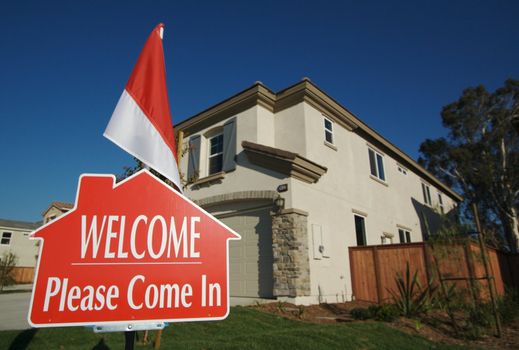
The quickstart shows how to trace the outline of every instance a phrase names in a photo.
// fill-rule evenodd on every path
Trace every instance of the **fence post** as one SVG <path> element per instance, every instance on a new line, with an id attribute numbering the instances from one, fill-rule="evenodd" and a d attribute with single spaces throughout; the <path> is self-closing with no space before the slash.
<path id="1" fill-rule="evenodd" d="M 433 260 L 440 285 L 441 290 L 447 303 L 447 312 L 453 326 L 456 335 L 460 334 L 459 333 L 458 327 L 455 319 L 453 311 L 451 307 L 451 302 L 449 293 L 445 285 L 442 275 L 438 260 L 435 254 L 434 243 L 431 243 L 430 246 L 431 251 L 431 255 Z"/>
<path id="2" fill-rule="evenodd" d="M 356 296 L 358 291 L 356 281 L 356 268 L 353 263 L 352 252 L 352 247 L 348 247 L 349 262 L 350 268 L 351 287 L 352 289 L 352 300 L 356 300 L 357 298 Z M 344 293 L 347 293 L 346 289 Z"/>
<path id="3" fill-rule="evenodd" d="M 478 239 L 485 271 L 486 279 L 490 294 L 495 320 L 497 335 L 499 337 L 501 337 L 501 325 L 499 316 L 497 310 L 497 305 L 494 290 L 495 286 L 489 274 L 489 270 L 486 251 L 486 246 L 483 240 L 482 236 L 482 232 L 479 219 L 477 206 L 474 202 L 472 206 L 475 221 L 478 232 Z"/>
<path id="4" fill-rule="evenodd" d="M 378 304 L 381 304 L 382 299 L 380 281 L 380 269 L 379 262 L 378 251 L 376 246 L 373 246 L 373 254 L 375 273 L 376 286 L 377 296 L 377 300 Z"/>

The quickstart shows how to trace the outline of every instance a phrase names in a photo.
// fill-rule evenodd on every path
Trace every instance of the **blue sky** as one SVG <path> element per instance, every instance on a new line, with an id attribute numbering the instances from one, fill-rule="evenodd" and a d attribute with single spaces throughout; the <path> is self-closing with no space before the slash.
<path id="1" fill-rule="evenodd" d="M 78 178 L 81 173 L 122 173 L 124 166 L 133 165 L 133 158 L 101 136 L 146 38 L 158 22 L 167 24 L 164 41 L 169 94 L 174 124 L 259 81 L 276 91 L 307 77 L 389 140 L 416 159 L 420 142 L 446 134 L 440 122 L 440 107 L 458 98 L 465 87 L 481 84 L 492 90 L 498 87 L 509 77 L 519 79 L 519 1 L 412 1 L 408 2 L 344 1 L 206 1 L 74 1 L 60 2 L 13 1 L 0 3 L 0 151 L 3 168 L 0 174 L 0 218 L 33 221 L 39 220 L 42 212 L 52 200 L 74 201 Z"/>

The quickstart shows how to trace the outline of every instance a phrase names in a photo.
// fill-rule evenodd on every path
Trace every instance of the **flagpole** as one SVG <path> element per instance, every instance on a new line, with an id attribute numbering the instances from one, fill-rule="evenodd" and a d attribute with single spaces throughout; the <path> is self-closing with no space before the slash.
<path id="1" fill-rule="evenodd" d="M 180 164 L 182 156 L 182 146 L 184 133 L 183 131 L 179 131 L 177 137 L 177 163 L 179 171 L 180 169 Z M 159 330 L 158 330 L 154 345 L 154 349 L 159 349 L 160 347 L 161 342 L 161 338 L 163 330 L 161 329 Z M 180 187 L 179 190 L 181 190 Z"/>

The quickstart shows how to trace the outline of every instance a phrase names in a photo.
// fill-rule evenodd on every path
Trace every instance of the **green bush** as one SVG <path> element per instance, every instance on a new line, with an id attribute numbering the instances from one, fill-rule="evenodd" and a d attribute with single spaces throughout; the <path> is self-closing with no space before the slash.
<path id="1" fill-rule="evenodd" d="M 377 320 L 387 322 L 391 322 L 393 321 L 400 316 L 400 312 L 398 308 L 394 305 L 392 304 L 385 304 L 381 306 L 380 306 L 374 315 L 374 318 Z"/>
<path id="2" fill-rule="evenodd" d="M 497 300 L 497 306 L 499 315 L 503 324 L 508 324 L 514 321 L 519 315 L 519 296 L 516 290 L 507 290 L 504 296 Z"/>
<path id="3" fill-rule="evenodd" d="M 372 305 L 367 308 L 355 308 L 350 311 L 352 317 L 357 320 L 361 320 L 374 319 L 379 321 L 390 322 L 396 319 L 400 315 L 400 311 L 395 305 L 391 304 L 386 304 L 382 305 Z"/>
<path id="4" fill-rule="evenodd" d="M 350 312 L 351 315 L 354 319 L 359 320 L 366 320 L 371 318 L 372 316 L 369 310 L 365 308 L 361 308 L 360 307 L 356 308 L 353 308 Z"/>
<path id="5" fill-rule="evenodd" d="M 493 313 L 492 306 L 489 302 L 485 304 L 480 304 L 475 307 L 471 306 L 468 306 L 467 309 L 468 316 L 466 322 L 462 335 L 468 339 L 475 340 L 480 339 L 491 331 L 493 324 Z"/>
<path id="6" fill-rule="evenodd" d="M 372 305 L 370 305 L 367 309 L 369 313 L 370 318 L 375 318 L 377 314 L 381 308 L 381 306 L 376 304 Z"/>

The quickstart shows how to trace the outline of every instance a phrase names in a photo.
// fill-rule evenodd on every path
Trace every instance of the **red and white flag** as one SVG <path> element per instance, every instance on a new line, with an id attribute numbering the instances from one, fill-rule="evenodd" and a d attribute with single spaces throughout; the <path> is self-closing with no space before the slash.
<path id="1" fill-rule="evenodd" d="M 104 133 L 106 137 L 123 149 L 160 173 L 173 182 L 181 192 L 182 188 L 176 159 L 176 146 L 167 92 L 164 55 L 162 40 L 164 25 L 161 23 L 155 27 L 147 40 L 126 86 L 121 96 Z"/>

